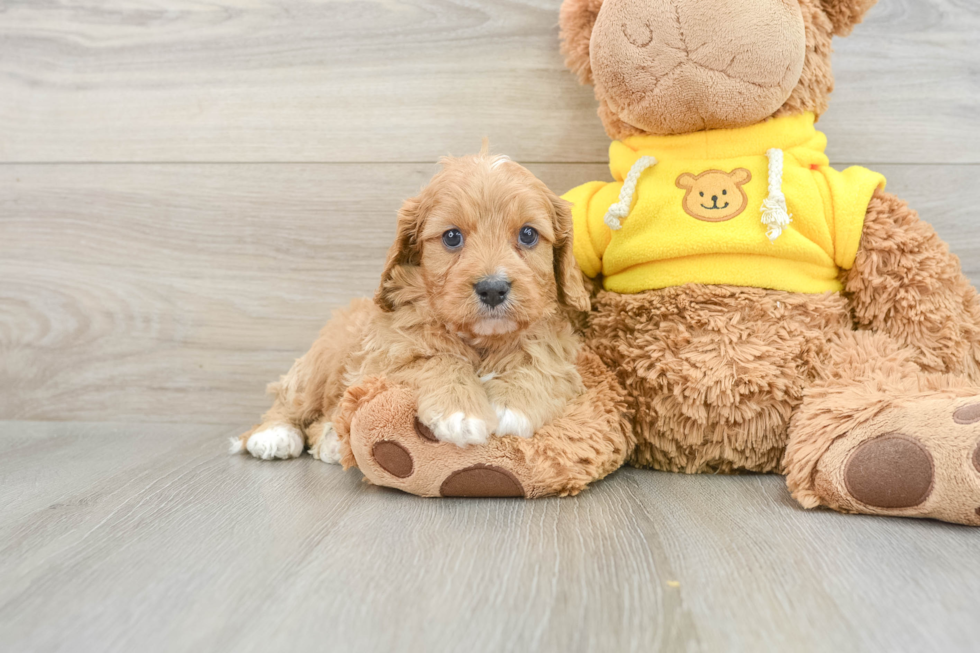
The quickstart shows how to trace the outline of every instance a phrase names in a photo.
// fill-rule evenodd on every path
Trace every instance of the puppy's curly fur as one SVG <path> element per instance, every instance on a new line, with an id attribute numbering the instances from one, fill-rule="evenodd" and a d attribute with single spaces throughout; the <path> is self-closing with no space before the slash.
<path id="1" fill-rule="evenodd" d="M 568 401 L 585 391 L 575 365 L 579 344 L 567 314 L 590 308 L 572 252 L 572 220 L 568 205 L 525 169 L 505 157 L 492 157 L 485 150 L 478 156 L 443 159 L 442 168 L 420 195 L 405 202 L 398 216 L 396 241 L 391 247 L 375 300 L 361 299 L 335 314 L 312 347 L 271 390 L 276 399 L 260 425 L 234 441 L 236 451 L 246 449 L 259 458 L 288 458 L 299 454 L 304 440 L 316 457 L 334 462 L 338 456 L 331 422 L 346 389 L 367 377 L 380 376 L 416 390 L 419 419 L 440 440 L 465 445 L 486 442 L 490 434 L 528 437 L 561 413 Z M 504 301 L 496 306 L 481 300 L 474 285 L 487 278 L 510 285 Z M 454 229 L 463 236 L 460 247 L 448 247 L 443 236 Z M 519 234 L 529 226 L 536 235 L 535 243 L 522 242 Z"/>

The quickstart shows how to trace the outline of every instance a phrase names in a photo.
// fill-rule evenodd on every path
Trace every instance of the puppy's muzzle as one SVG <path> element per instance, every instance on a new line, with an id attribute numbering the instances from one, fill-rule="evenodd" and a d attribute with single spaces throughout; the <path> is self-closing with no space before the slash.
<path id="1" fill-rule="evenodd" d="M 499 277 L 485 277 L 474 284 L 474 291 L 479 298 L 482 304 L 490 308 L 494 308 L 506 301 L 511 288 L 511 283 L 508 281 Z"/>

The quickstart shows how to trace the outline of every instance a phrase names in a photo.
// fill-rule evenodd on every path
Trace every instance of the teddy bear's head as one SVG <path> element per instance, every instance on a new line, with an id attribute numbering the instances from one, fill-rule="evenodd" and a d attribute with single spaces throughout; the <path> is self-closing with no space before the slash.
<path id="1" fill-rule="evenodd" d="M 832 36 L 846 36 L 878 0 L 564 0 L 561 11 L 563 49 L 567 65 L 586 83 L 593 83 L 600 105 L 599 114 L 610 137 L 618 139 L 637 134 L 674 134 L 751 125 L 769 117 L 812 111 L 819 115 L 825 110 L 833 83 L 830 62 Z"/>

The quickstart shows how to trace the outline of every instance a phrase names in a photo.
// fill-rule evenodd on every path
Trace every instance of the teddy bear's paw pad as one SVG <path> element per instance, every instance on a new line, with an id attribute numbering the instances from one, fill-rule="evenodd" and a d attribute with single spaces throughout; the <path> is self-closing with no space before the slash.
<path id="1" fill-rule="evenodd" d="M 980 403 L 973 403 L 961 407 L 955 410 L 953 414 L 953 419 L 957 424 L 966 425 L 972 424 L 980 422 Z"/>
<path id="2" fill-rule="evenodd" d="M 912 508 L 925 502 L 933 490 L 935 479 L 935 468 L 932 455 L 919 441 L 899 433 L 883 435 L 865 442 L 856 448 L 847 460 L 844 471 L 844 481 L 849 494 L 861 503 L 879 508 L 890 509 Z"/>
<path id="3" fill-rule="evenodd" d="M 372 448 L 372 457 L 377 464 L 388 473 L 398 478 L 408 478 L 414 472 L 414 463 L 411 455 L 407 449 L 394 441 L 383 440 L 374 444 Z"/>
<path id="4" fill-rule="evenodd" d="M 440 488 L 440 496 L 447 497 L 487 498 L 498 497 L 525 497 L 524 488 L 517 478 L 510 472 L 500 467 L 489 465 L 478 464 L 452 473 L 443 482 Z"/>
<path id="5" fill-rule="evenodd" d="M 289 425 L 277 425 L 254 433 L 250 436 L 246 444 L 247 451 L 253 456 L 262 460 L 285 459 L 298 457 L 302 453 L 304 446 L 303 436 L 298 429 Z"/>
<path id="6" fill-rule="evenodd" d="M 979 441 L 974 453 L 972 460 L 974 466 L 978 473 L 980 473 L 980 443 Z M 980 507 L 977 507 L 975 511 L 978 518 L 980 518 Z"/>
<path id="7" fill-rule="evenodd" d="M 439 442 L 432 430 L 424 424 L 416 417 L 414 423 L 415 430 L 419 437 L 430 442 Z"/>
<path id="8" fill-rule="evenodd" d="M 848 512 L 938 519 L 949 522 L 980 526 L 980 403 L 977 396 L 958 397 L 940 394 L 902 400 L 837 440 L 825 454 L 818 466 L 815 482 L 823 504 Z"/>

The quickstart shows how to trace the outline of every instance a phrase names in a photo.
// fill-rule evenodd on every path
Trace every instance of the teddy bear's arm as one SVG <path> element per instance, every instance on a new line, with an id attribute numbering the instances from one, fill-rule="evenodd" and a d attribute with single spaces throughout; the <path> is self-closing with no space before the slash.
<path id="1" fill-rule="evenodd" d="M 959 261 L 930 225 L 922 220 L 905 202 L 879 189 L 874 194 L 868 207 L 857 257 L 851 269 L 841 272 L 841 278 L 857 328 L 887 334 L 920 352 L 916 361 L 924 371 L 964 374 L 980 383 L 980 308 L 976 291 L 961 270 Z"/>

